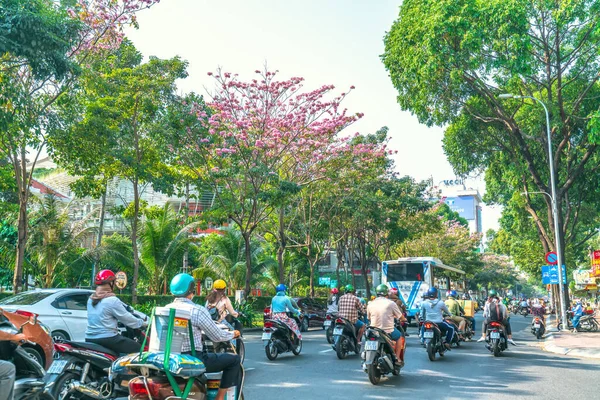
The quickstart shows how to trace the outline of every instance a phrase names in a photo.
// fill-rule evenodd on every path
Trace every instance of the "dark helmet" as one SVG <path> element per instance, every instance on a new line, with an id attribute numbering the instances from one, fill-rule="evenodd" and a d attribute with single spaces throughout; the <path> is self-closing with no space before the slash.
<path id="1" fill-rule="evenodd" d="M 433 287 L 432 287 L 427 291 L 426 296 L 428 298 L 438 298 L 438 292 L 437 288 Z"/>

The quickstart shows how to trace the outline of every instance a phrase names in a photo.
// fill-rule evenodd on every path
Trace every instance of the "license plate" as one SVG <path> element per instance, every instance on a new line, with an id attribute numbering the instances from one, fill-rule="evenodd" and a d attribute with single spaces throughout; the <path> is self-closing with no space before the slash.
<path id="1" fill-rule="evenodd" d="M 331 321 L 326 320 L 325 322 L 324 320 L 324 327 L 329 327 L 331 325 Z"/>
<path id="2" fill-rule="evenodd" d="M 376 341 L 368 341 L 366 342 L 365 343 L 365 350 L 368 351 L 372 351 L 377 350 L 378 344 L 378 342 Z"/>
<path id="3" fill-rule="evenodd" d="M 494 339 L 499 339 L 500 337 L 500 333 L 498 332 L 491 332 L 490 335 L 491 338 Z"/>
<path id="4" fill-rule="evenodd" d="M 49 374 L 61 374 L 66 366 L 68 362 L 67 360 L 55 360 L 50 367 L 47 372 Z"/>
<path id="5" fill-rule="evenodd" d="M 542 326 L 539 324 L 534 324 L 534 328 L 539 328 Z"/>
<path id="6" fill-rule="evenodd" d="M 343 328 L 334 328 L 333 333 L 333 335 L 342 335 L 343 332 Z"/>
<path id="7" fill-rule="evenodd" d="M 434 332 L 430 331 L 426 331 L 423 333 L 423 337 L 426 338 L 433 338 L 434 336 Z"/>
<path id="8" fill-rule="evenodd" d="M 264 332 L 262 335 L 262 340 L 270 340 L 271 338 L 272 333 L 268 332 Z"/>

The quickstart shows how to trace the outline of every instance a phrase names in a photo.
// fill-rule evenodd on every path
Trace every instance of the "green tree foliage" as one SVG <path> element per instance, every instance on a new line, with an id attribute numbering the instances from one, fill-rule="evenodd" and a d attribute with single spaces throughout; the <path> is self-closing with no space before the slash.
<path id="1" fill-rule="evenodd" d="M 550 2 L 519 0 L 510 1 L 496 0 L 484 2 L 473 0 L 407 0 L 402 3 L 399 17 L 385 38 L 385 52 L 382 59 L 398 92 L 398 102 L 403 109 L 411 111 L 424 124 L 445 126 L 444 150 L 458 175 L 486 170 L 486 201 L 524 209 L 533 220 L 523 219 L 518 226 L 529 225 L 545 252 L 555 248 L 551 201 L 544 195 L 532 194 L 515 199 L 514 193 L 539 191 L 550 193 L 545 118 L 540 104 L 525 99 L 502 101 L 497 95 L 507 93 L 538 97 L 550 108 L 554 166 L 557 173 L 560 236 L 569 250 L 577 251 L 596 230 L 600 208 L 600 182 L 598 145 L 592 142 L 598 138 L 597 118 L 600 105 L 598 64 L 600 60 L 600 2 L 592 0 Z M 515 237 L 520 232 L 508 231 L 508 236 Z"/>

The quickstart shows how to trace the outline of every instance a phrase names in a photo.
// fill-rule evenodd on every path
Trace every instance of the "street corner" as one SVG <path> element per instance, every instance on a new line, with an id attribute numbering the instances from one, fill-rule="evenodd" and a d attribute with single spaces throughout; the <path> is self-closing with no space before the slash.
<path id="1" fill-rule="evenodd" d="M 552 332 L 546 336 L 541 346 L 544 351 L 564 355 L 587 358 L 600 359 L 600 335 L 594 335 L 582 333 L 558 332 Z"/>

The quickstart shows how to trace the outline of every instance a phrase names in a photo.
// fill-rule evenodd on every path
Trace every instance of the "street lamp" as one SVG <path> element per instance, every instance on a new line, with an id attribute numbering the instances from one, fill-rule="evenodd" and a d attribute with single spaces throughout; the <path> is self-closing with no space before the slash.
<path id="1" fill-rule="evenodd" d="M 550 122 L 549 113 L 545 104 L 540 100 L 531 96 L 524 96 L 505 93 L 498 96 L 501 99 L 508 99 L 512 98 L 517 99 L 531 99 L 541 104 L 544 109 L 546 117 L 546 121 L 549 163 L 551 187 L 551 196 L 544 192 L 543 193 L 549 196 L 551 200 L 553 214 L 555 235 L 556 248 L 558 268 L 561 317 L 563 329 L 567 329 L 568 325 L 566 316 L 565 295 L 565 289 L 564 289 L 562 268 L 563 262 L 563 256 L 559 230 L 558 209 L 556 187 L 552 148 Z"/>

